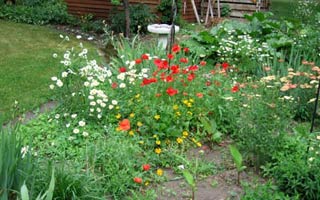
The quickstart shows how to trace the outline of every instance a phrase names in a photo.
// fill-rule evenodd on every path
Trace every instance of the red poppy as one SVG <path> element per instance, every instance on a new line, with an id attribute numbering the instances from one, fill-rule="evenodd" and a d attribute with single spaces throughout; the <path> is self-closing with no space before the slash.
<path id="1" fill-rule="evenodd" d="M 188 63 L 188 58 L 180 58 L 180 62 L 183 63 Z"/>
<path id="2" fill-rule="evenodd" d="M 119 70 L 120 73 L 122 73 L 126 72 L 126 68 L 124 67 L 120 67 Z"/>
<path id="3" fill-rule="evenodd" d="M 195 95 L 199 98 L 203 98 L 203 93 L 198 93 Z"/>
<path id="4" fill-rule="evenodd" d="M 169 87 L 166 91 L 169 96 L 173 96 L 177 94 L 178 92 L 179 91 L 171 87 Z"/>
<path id="5" fill-rule="evenodd" d="M 143 61 L 139 58 L 135 60 L 136 65 L 137 64 L 139 64 Z"/>
<path id="6" fill-rule="evenodd" d="M 236 85 L 232 87 L 231 92 L 233 92 L 234 93 L 239 91 L 239 87 L 240 86 Z"/>
<path id="7" fill-rule="evenodd" d="M 203 66 L 207 65 L 206 64 L 206 61 L 200 61 L 200 65 Z"/>
<path id="8" fill-rule="evenodd" d="M 136 177 L 133 179 L 135 183 L 141 184 L 142 182 L 142 178 L 138 177 Z"/>
<path id="9" fill-rule="evenodd" d="M 141 86 L 147 85 L 153 83 L 157 82 L 157 79 L 156 78 L 152 78 L 148 79 L 147 78 L 143 78 L 143 80 Z"/>
<path id="10" fill-rule="evenodd" d="M 168 76 L 165 78 L 165 82 L 173 82 L 173 80 L 174 80 L 172 76 L 168 75 L 170 76 Z"/>
<path id="11" fill-rule="evenodd" d="M 148 58 L 150 57 L 146 54 L 143 54 L 141 57 L 141 59 L 146 60 L 150 59 Z"/>
<path id="12" fill-rule="evenodd" d="M 186 47 L 182 50 L 186 53 L 190 52 L 189 51 L 189 48 Z"/>
<path id="13" fill-rule="evenodd" d="M 228 70 L 226 69 L 230 66 L 229 65 L 227 62 L 223 62 L 225 63 L 221 63 L 223 64 L 221 65 L 224 70 Z"/>
<path id="14" fill-rule="evenodd" d="M 157 66 L 159 70 L 163 69 L 167 69 L 169 67 L 168 62 L 169 61 L 158 59 L 158 58 L 154 60 L 154 64 Z"/>
<path id="15" fill-rule="evenodd" d="M 171 60 L 172 59 L 175 57 L 171 54 L 169 54 L 168 53 L 167 58 Z"/>
<path id="16" fill-rule="evenodd" d="M 210 81 L 206 81 L 206 86 L 210 86 L 212 83 Z"/>
<path id="17" fill-rule="evenodd" d="M 172 72 L 172 74 L 176 74 L 179 73 L 180 69 L 179 71 L 179 66 L 178 65 L 174 65 L 170 67 L 170 68 Z"/>
<path id="18" fill-rule="evenodd" d="M 190 73 L 187 78 L 189 80 L 187 81 L 191 81 L 195 78 L 195 74 L 194 73 Z"/>
<path id="19" fill-rule="evenodd" d="M 174 46 L 173 44 L 172 51 L 174 53 L 176 53 L 180 51 L 180 46 L 176 44 Z"/>
<path id="20" fill-rule="evenodd" d="M 127 119 L 123 119 L 123 120 L 119 122 L 119 129 L 123 131 L 126 131 L 130 129 L 130 121 Z"/>
<path id="21" fill-rule="evenodd" d="M 151 167 L 150 164 L 144 164 L 143 166 L 142 164 L 143 171 L 147 171 L 150 170 Z"/>
<path id="22" fill-rule="evenodd" d="M 183 74 L 187 74 L 188 73 L 188 69 L 183 69 L 182 72 Z"/>
<path id="23" fill-rule="evenodd" d="M 113 82 L 111 86 L 113 89 L 117 88 L 117 83 L 115 82 Z"/>
<path id="24" fill-rule="evenodd" d="M 188 70 L 193 71 L 199 70 L 197 69 L 200 68 L 196 65 L 192 65 L 194 66 L 190 66 L 188 69 Z"/>

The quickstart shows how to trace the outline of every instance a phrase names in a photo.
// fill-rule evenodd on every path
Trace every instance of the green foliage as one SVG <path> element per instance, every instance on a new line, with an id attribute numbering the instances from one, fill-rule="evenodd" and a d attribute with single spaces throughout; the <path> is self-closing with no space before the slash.
<path id="1" fill-rule="evenodd" d="M 25 180 L 27 180 L 32 173 L 33 167 L 32 158 L 30 152 L 29 146 L 24 147 L 22 142 L 23 138 L 17 134 L 17 128 L 11 129 L 2 129 L 0 126 L 0 200 L 6 200 L 16 196 L 22 185 Z"/>
<path id="2" fill-rule="evenodd" d="M 297 129 L 294 137 L 290 136 L 286 137 L 280 151 L 274 153 L 274 160 L 270 163 L 264 168 L 266 175 L 270 176 L 274 179 L 275 183 L 279 188 L 283 192 L 291 197 L 297 196 L 301 199 L 319 199 L 320 189 L 320 179 L 319 181 L 320 174 L 319 169 L 320 163 L 318 156 L 320 150 L 319 145 L 319 133 L 312 134 L 308 134 L 308 131 L 303 129 Z"/>
<path id="3" fill-rule="evenodd" d="M 54 192 L 55 181 L 54 170 L 52 170 L 52 173 L 50 182 L 48 190 L 43 194 L 40 193 L 37 197 L 36 200 L 52 200 Z M 20 191 L 21 195 L 21 200 L 28 200 L 30 199 L 29 194 L 29 192 L 25 183 L 22 186 Z"/>
<path id="4" fill-rule="evenodd" d="M 161 23 L 170 24 L 171 24 L 172 12 L 172 0 L 161 0 L 160 4 L 157 6 L 157 10 L 161 13 L 161 20 L 160 18 Z M 176 0 L 177 8 L 177 15 L 175 20 L 175 24 L 176 24 L 180 25 L 181 21 L 181 18 L 180 11 L 182 7 L 182 1 L 180 0 Z"/>
<path id="5" fill-rule="evenodd" d="M 221 9 L 221 17 L 228 17 L 230 15 L 231 11 L 230 5 L 228 4 L 222 4 Z"/>
<path id="6" fill-rule="evenodd" d="M 273 184 L 272 182 L 268 182 L 264 184 L 259 184 L 255 186 L 250 185 L 246 185 L 244 191 L 244 195 L 240 198 L 243 200 L 255 200 L 259 199 L 268 200 L 296 200 L 300 199 L 296 196 L 297 197 L 290 197 L 284 193 L 280 191 L 278 187 L 274 185 Z"/>
<path id="7" fill-rule="evenodd" d="M 238 149 L 235 146 L 231 145 L 229 146 L 230 152 L 236 165 L 237 169 L 238 172 L 244 171 L 243 170 L 247 167 L 243 166 L 243 161 L 242 156 Z"/>
<path id="8" fill-rule="evenodd" d="M 68 14 L 67 9 L 65 2 L 58 0 L 51 0 L 49 1 L 23 1 L 17 5 L 0 5 L 1 9 L 0 10 L 0 19 L 5 19 L 16 22 L 23 23 L 43 25 L 46 24 L 65 24 L 71 21 L 72 17 Z"/>
<path id="9" fill-rule="evenodd" d="M 131 5 L 129 6 L 130 16 L 130 31 L 133 33 L 146 33 L 147 31 L 147 25 L 153 23 L 156 17 L 153 13 L 150 12 L 150 8 L 145 4 L 134 4 L 136 5 Z M 125 13 L 123 12 L 116 11 L 116 13 L 111 16 L 111 23 L 110 25 L 112 30 L 118 33 L 124 33 L 125 31 Z"/>

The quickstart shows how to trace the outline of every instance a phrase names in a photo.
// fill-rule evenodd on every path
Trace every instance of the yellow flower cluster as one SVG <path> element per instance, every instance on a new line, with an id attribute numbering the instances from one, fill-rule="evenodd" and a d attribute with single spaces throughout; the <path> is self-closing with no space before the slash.
<path id="1" fill-rule="evenodd" d="M 182 101 L 184 105 L 185 104 L 187 107 L 191 108 L 193 103 L 194 103 L 194 101 L 191 97 L 189 100 L 186 100 L 186 99 Z"/>

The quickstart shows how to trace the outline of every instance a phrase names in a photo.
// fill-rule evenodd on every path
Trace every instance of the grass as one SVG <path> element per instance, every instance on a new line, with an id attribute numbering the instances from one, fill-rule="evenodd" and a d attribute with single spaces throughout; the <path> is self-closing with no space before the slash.
<path id="1" fill-rule="evenodd" d="M 19 101 L 20 113 L 37 108 L 43 103 L 49 100 L 52 94 L 48 86 L 50 82 L 50 78 L 58 73 L 61 69 L 60 58 L 54 59 L 52 55 L 56 53 L 61 56 L 63 56 L 64 51 L 72 46 L 78 46 L 79 41 L 71 39 L 71 42 L 62 42 L 62 39 L 59 37 L 60 33 L 47 27 L 36 26 L 16 23 L 0 20 L 0 77 L 0 122 L 9 121 L 12 117 L 12 113 L 11 109 L 15 100 Z M 93 52 L 94 46 L 92 45 L 85 44 L 85 46 L 89 46 L 89 51 Z"/>

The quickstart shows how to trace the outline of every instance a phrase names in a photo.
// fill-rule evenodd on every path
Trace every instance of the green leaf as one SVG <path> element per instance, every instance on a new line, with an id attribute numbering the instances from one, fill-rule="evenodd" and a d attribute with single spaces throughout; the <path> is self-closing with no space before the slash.
<path id="1" fill-rule="evenodd" d="M 21 188 L 21 192 L 20 190 L 21 194 L 21 199 L 24 200 L 29 200 L 29 196 L 27 187 L 25 183 L 24 183 Z"/>
<path id="2" fill-rule="evenodd" d="M 238 149 L 235 146 L 231 145 L 229 146 L 230 152 L 233 158 L 236 165 L 238 171 L 242 171 L 243 170 L 242 165 L 242 156 Z"/>
<path id="3" fill-rule="evenodd" d="M 183 170 L 182 173 L 183 171 L 183 175 L 189 185 L 193 188 L 195 188 L 195 182 L 193 177 L 189 171 L 187 170 Z"/>
<path id="4" fill-rule="evenodd" d="M 54 169 L 53 168 L 52 175 L 49 187 L 47 193 L 46 200 L 52 200 L 53 196 L 55 181 L 54 173 Z"/>

